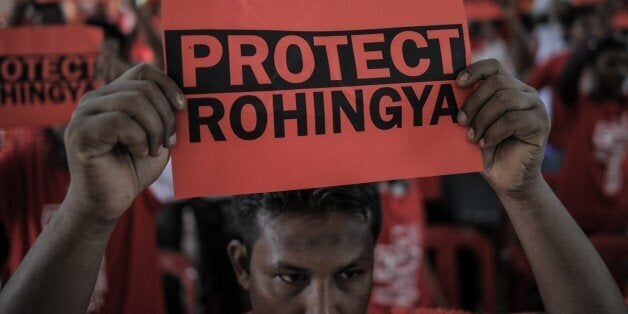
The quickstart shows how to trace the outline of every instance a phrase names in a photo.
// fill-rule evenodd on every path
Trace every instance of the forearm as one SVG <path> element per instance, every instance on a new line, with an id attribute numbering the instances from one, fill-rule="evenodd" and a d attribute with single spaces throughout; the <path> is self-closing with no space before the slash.
<path id="1" fill-rule="evenodd" d="M 162 70 L 164 69 L 163 62 L 163 46 L 161 41 L 161 37 L 157 34 L 153 28 L 151 21 L 151 14 L 144 8 L 137 8 L 136 6 L 135 11 L 138 18 L 138 26 L 144 33 L 146 37 L 146 41 L 154 52 L 154 63 L 157 68 Z"/>
<path id="2" fill-rule="evenodd" d="M 0 294 L 0 313 L 86 313 L 98 273 L 102 257 L 109 237 L 115 226 L 115 222 L 95 222 L 78 214 L 80 212 L 64 203 L 41 234 L 20 265 Z"/>
<path id="3" fill-rule="evenodd" d="M 551 313 L 625 313 L 625 308 L 619 291 L 602 260 L 585 235 L 565 209 L 544 180 L 540 176 L 525 195 L 499 195 L 525 251 L 532 268 L 547 311 Z"/>
<path id="4" fill-rule="evenodd" d="M 154 53 L 154 60 L 155 66 L 159 69 L 164 70 L 163 59 L 163 46 L 160 38 L 155 32 L 152 27 L 150 23 L 150 16 L 148 16 L 141 19 L 144 19 L 141 23 L 146 35 L 147 41 Z"/>
<path id="5" fill-rule="evenodd" d="M 532 68 L 534 64 L 535 54 L 531 44 L 528 38 L 529 36 L 520 21 L 518 16 L 505 20 L 512 36 L 512 44 L 516 70 L 520 74 L 524 74 Z"/>

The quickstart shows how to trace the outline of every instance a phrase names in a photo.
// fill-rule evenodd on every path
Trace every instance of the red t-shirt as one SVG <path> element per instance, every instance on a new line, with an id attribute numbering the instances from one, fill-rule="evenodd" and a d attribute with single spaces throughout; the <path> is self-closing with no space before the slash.
<path id="1" fill-rule="evenodd" d="M 423 203 L 423 196 L 416 180 L 406 181 L 407 185 L 394 186 L 401 183 L 388 184 L 384 185 L 385 189 L 381 189 L 383 220 L 381 231 L 375 250 L 374 282 L 369 312 L 387 311 L 395 307 L 413 308 L 433 305 L 433 299 L 424 272 L 424 237 L 425 223 Z"/>
<path id="2" fill-rule="evenodd" d="M 623 230 L 628 222 L 628 157 L 628 112 L 625 101 L 616 101 L 596 102 L 587 97 L 581 97 L 577 108 L 578 112 L 566 147 L 563 169 L 557 183 L 557 193 L 561 200 L 581 227 L 587 231 L 612 231 Z"/>
<path id="3" fill-rule="evenodd" d="M 558 92 L 558 80 L 564 69 L 567 62 L 571 56 L 571 52 L 567 51 L 553 55 L 545 63 L 535 66 L 527 80 L 527 84 L 536 89 L 540 89 L 547 86 L 551 89 L 552 103 L 552 128 L 548 140 L 551 145 L 560 149 L 564 149 L 565 143 L 569 137 L 569 131 L 572 124 L 571 122 L 574 114 L 573 110 L 562 102 Z"/>
<path id="4" fill-rule="evenodd" d="M 66 168 L 50 162 L 49 145 L 41 131 L 21 130 L 0 153 L 0 220 L 5 226 L 10 244 L 9 256 L 2 270 L 2 276 L 5 281 L 16 269 L 18 265 L 36 239 L 51 216 L 64 199 L 69 183 L 69 174 Z M 158 263 L 155 229 L 155 214 L 159 204 L 149 192 L 143 192 L 133 203 L 128 211 L 119 221 L 108 243 L 90 306 L 89 312 L 104 313 L 164 313 L 160 271 Z"/>

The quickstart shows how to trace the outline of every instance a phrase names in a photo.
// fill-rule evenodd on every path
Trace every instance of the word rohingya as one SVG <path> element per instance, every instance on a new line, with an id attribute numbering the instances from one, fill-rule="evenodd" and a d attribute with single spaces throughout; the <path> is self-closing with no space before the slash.
<path id="1" fill-rule="evenodd" d="M 286 123 L 294 123 L 294 134 L 298 136 L 318 135 L 343 133 L 351 129 L 357 132 L 366 131 L 367 123 L 380 130 L 386 130 L 403 127 L 405 121 L 415 127 L 424 126 L 424 120 L 431 125 L 439 124 L 441 116 L 451 117 L 451 122 L 455 123 L 458 110 L 452 84 L 428 85 L 395 85 L 380 87 L 366 86 L 362 88 L 355 88 L 316 90 L 297 92 L 292 91 L 279 94 L 268 92 L 240 96 L 235 99 L 227 113 L 222 99 L 217 97 L 189 99 L 189 126 L 190 142 L 201 142 L 201 126 L 207 126 L 214 141 L 227 141 L 226 132 L 244 140 L 255 140 L 267 133 L 269 122 L 273 125 L 274 132 L 272 136 L 279 138 L 286 137 Z M 435 106 L 426 106 L 429 99 Z"/>

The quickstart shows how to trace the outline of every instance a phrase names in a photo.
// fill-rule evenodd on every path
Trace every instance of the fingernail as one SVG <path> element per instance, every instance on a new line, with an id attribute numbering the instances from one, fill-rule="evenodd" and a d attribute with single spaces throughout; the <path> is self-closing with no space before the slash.
<path id="1" fill-rule="evenodd" d="M 480 147 L 484 148 L 485 143 L 483 138 L 481 139 L 480 139 L 479 143 Z"/>
<path id="2" fill-rule="evenodd" d="M 463 83 L 467 81 L 469 79 L 470 75 L 466 72 L 461 72 L 459 76 L 458 77 L 458 81 Z"/>
<path id="3" fill-rule="evenodd" d="M 467 134 L 467 138 L 471 141 L 473 141 L 474 137 L 475 134 L 473 129 L 471 128 L 470 128 Z"/>
<path id="4" fill-rule="evenodd" d="M 177 140 L 176 135 L 177 134 L 173 134 L 168 140 L 168 146 L 171 147 L 175 145 Z"/>
<path id="5" fill-rule="evenodd" d="M 146 147 L 142 155 L 142 157 L 144 157 L 148 156 L 149 152 L 149 148 L 147 147 Z"/>
<path id="6" fill-rule="evenodd" d="M 186 100 L 184 96 L 185 95 L 180 94 L 176 96 L 176 100 L 181 108 L 184 108 L 186 104 Z"/>
<path id="7" fill-rule="evenodd" d="M 459 111 L 457 118 L 458 122 L 462 124 L 466 124 L 468 118 L 465 112 L 463 111 Z"/>

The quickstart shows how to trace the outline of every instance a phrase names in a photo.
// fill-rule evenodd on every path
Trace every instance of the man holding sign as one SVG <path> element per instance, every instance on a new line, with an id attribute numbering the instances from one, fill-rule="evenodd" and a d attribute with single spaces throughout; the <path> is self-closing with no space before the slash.
<path id="1" fill-rule="evenodd" d="M 53 218 L 0 295 L 0 308 L 8 314 L 26 311 L 54 313 L 84 312 L 87 306 L 104 248 L 118 220 L 135 197 L 157 178 L 167 163 L 170 149 L 176 142 L 173 110 L 185 110 L 185 101 L 176 84 L 163 74 L 145 64 L 133 68 L 111 84 L 84 97 L 65 134 L 71 175 L 71 186 L 58 214 Z M 534 91 L 505 72 L 499 63 L 489 60 L 476 63 L 462 71 L 456 81 L 463 89 L 481 83 L 462 108 L 458 119 L 469 128 L 468 139 L 481 147 L 484 164 L 484 175 L 500 197 L 531 262 L 547 309 L 552 312 L 590 312 L 621 313 L 625 310 L 620 294 L 599 256 L 541 177 L 540 167 L 549 129 L 549 120 L 542 104 Z M 262 207 L 254 211 L 256 225 L 263 216 L 268 230 L 261 232 L 248 251 L 245 245 L 231 244 L 229 250 L 240 281 L 251 293 L 254 310 L 261 313 L 314 312 L 364 313 L 371 283 L 372 253 L 376 235 L 372 230 L 374 216 L 358 219 L 340 213 L 351 204 L 340 202 L 317 211 L 329 213 L 322 217 L 309 214 L 271 216 Z M 288 276 L 280 280 L 300 279 L 298 289 L 288 296 L 282 296 L 259 266 L 259 255 L 271 248 L 275 257 L 299 256 L 299 253 L 277 244 L 290 243 L 309 240 L 320 243 L 308 254 L 326 256 L 335 252 L 339 255 L 349 239 L 357 248 L 362 272 L 352 273 L 350 267 L 340 276 L 343 281 L 362 276 L 352 289 L 342 289 L 341 285 L 328 283 L 335 274 L 299 269 L 296 277 Z M 327 238 L 331 235 L 339 236 L 333 242 Z M 286 194 L 311 193 L 295 191 Z"/>
<path id="2" fill-rule="evenodd" d="M 4 312 L 85 312 L 102 255 L 115 225 L 136 196 L 160 175 L 173 147 L 176 193 L 180 197 L 227 193 L 240 194 L 331 186 L 426 175 L 481 170 L 501 198 L 529 255 L 549 311 L 622 311 L 622 301 L 603 263 L 541 177 L 540 166 L 549 128 L 548 117 L 534 90 L 513 78 L 496 61 L 483 61 L 464 68 L 469 59 L 467 35 L 460 1 L 401 1 L 382 10 L 380 0 L 349 1 L 284 2 L 280 19 L 274 6 L 251 1 L 242 9 L 243 1 L 164 1 L 165 44 L 170 78 L 146 65 L 136 66 L 109 85 L 84 96 L 65 134 L 72 183 L 64 202 L 0 295 L 0 308 Z M 247 196 L 234 201 L 236 221 L 248 227 L 229 244 L 228 251 L 240 283 L 249 293 L 255 313 L 365 313 L 372 283 L 373 249 L 377 234 L 379 203 L 369 186 L 346 186 Z M 475 84 L 477 88 L 458 109 Z"/>

